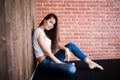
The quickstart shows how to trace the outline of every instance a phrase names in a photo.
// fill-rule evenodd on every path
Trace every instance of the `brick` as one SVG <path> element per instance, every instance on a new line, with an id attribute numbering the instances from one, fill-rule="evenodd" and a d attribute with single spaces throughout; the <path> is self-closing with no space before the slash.
<path id="1" fill-rule="evenodd" d="M 42 20 L 44 16 L 50 13 L 55 13 L 57 16 L 58 14 L 59 24 L 60 37 L 63 45 L 64 44 L 65 44 L 72 41 L 76 43 L 79 48 L 89 57 L 92 59 L 113 59 L 120 58 L 120 35 L 120 15 L 119 17 L 120 11 L 120 1 L 118 0 L 108 0 L 110 1 L 104 0 L 37 0 L 36 6 L 37 12 L 36 11 L 37 20 L 36 18 L 37 26 L 41 20 Z M 71 60 L 79 60 L 74 56 L 72 55 Z"/>

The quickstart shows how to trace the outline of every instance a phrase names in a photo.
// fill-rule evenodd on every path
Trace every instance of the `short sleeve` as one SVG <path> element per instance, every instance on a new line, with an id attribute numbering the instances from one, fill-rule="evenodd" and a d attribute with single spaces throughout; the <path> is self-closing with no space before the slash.
<path id="1" fill-rule="evenodd" d="M 37 28 L 34 33 L 34 38 L 36 38 L 37 39 L 39 35 L 39 34 L 43 34 L 44 36 L 44 34 L 43 30 L 42 30 L 38 28 Z"/>

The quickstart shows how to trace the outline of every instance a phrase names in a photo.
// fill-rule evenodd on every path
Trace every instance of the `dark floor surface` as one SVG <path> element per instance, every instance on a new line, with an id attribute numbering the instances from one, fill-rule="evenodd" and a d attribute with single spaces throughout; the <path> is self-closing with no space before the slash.
<path id="1" fill-rule="evenodd" d="M 77 69 L 77 71 L 75 75 L 71 76 L 67 77 L 69 76 L 64 76 L 52 74 L 46 74 L 43 72 L 37 69 L 36 70 L 34 77 L 33 75 L 33 80 L 120 80 L 120 59 L 111 59 L 107 60 L 93 60 L 104 67 L 104 70 L 103 71 L 98 69 L 96 69 L 90 70 L 85 62 L 81 61 L 72 61 L 70 62 L 74 62 Z"/>

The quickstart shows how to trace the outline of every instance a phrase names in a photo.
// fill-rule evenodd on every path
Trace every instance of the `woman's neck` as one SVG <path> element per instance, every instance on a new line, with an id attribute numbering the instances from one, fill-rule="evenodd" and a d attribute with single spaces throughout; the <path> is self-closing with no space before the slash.
<path id="1" fill-rule="evenodd" d="M 39 29 L 45 30 L 44 26 L 42 25 L 38 27 L 41 28 Z"/>

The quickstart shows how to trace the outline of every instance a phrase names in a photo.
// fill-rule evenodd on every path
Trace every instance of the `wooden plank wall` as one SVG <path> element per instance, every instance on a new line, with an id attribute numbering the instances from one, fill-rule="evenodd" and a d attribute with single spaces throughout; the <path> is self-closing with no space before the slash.
<path id="1" fill-rule="evenodd" d="M 35 6 L 35 0 L 0 0 L 0 80 L 29 80 L 30 77 L 33 71 L 34 67 L 34 57 L 32 47 L 32 31 L 35 24 L 35 20 L 36 20 L 34 16 Z"/>

